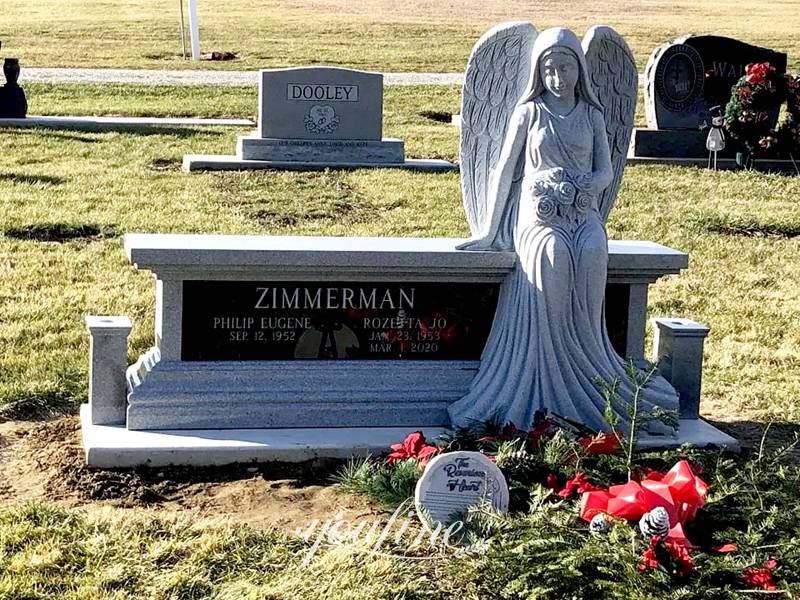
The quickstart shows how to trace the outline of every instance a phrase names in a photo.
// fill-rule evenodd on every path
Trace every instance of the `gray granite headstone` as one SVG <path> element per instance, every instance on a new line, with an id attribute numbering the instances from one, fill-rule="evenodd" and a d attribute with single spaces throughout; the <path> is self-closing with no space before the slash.
<path id="1" fill-rule="evenodd" d="M 332 67 L 301 67 L 296 68 L 261 70 L 259 93 L 259 125 L 252 135 L 239 137 L 237 145 L 237 157 L 244 161 L 260 161 L 277 166 L 305 165 L 310 166 L 356 166 L 403 165 L 405 161 L 404 144 L 400 139 L 382 138 L 383 74 Z"/>
<path id="2" fill-rule="evenodd" d="M 447 171 L 457 169 L 453 163 L 439 159 L 406 159 L 403 140 L 382 137 L 383 74 L 335 67 L 314 67 L 261 70 L 259 77 L 259 126 L 249 135 L 238 137 L 235 156 L 215 155 L 185 155 L 183 168 L 188 171 L 207 170 L 278 169 L 313 170 L 328 168 L 402 168 L 433 171 L 440 170 Z"/>
<path id="3" fill-rule="evenodd" d="M 427 466 L 416 487 L 415 502 L 419 515 L 428 515 L 433 525 L 440 523 L 447 525 L 463 518 L 464 513 L 471 507 L 476 506 L 485 501 L 499 511 L 508 511 L 509 493 L 507 483 L 500 469 L 483 454 L 478 452 L 458 451 L 436 456 Z M 422 521 L 427 524 L 426 518 Z"/>
<path id="4" fill-rule="evenodd" d="M 658 47 L 651 55 L 646 66 L 645 109 L 648 127 L 652 129 L 696 129 L 704 122 L 711 123 L 710 109 L 714 106 L 727 104 L 731 93 L 731 88 L 745 73 L 746 66 L 751 63 L 768 62 L 780 72 L 786 72 L 787 54 L 752 45 L 727 37 L 708 35 L 688 35 Z"/>
<path id="5" fill-rule="evenodd" d="M 265 138 L 324 140 L 369 140 L 380 141 L 382 137 L 382 108 L 383 74 L 332 67 L 302 67 L 297 68 L 261 70 L 259 101 L 259 136 Z"/>

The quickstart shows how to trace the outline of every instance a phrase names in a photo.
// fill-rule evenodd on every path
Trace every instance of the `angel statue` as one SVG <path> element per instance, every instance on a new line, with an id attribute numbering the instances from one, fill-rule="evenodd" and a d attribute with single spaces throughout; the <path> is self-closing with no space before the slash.
<path id="1" fill-rule="evenodd" d="M 529 429 L 536 411 L 544 408 L 602 431 L 609 427 L 604 418 L 606 401 L 596 381 L 620 379 L 619 396 L 630 401 L 634 390 L 625 373 L 625 361 L 614 351 L 605 328 L 604 301 L 608 256 L 605 220 L 617 195 L 630 138 L 637 95 L 638 77 L 635 62 L 624 40 L 609 27 L 593 27 L 581 43 L 572 31 L 558 27 L 538 33 L 530 23 L 511 23 L 494 27 L 475 45 L 467 69 L 462 108 L 461 173 L 464 204 L 473 237 L 459 248 L 473 251 L 514 250 L 518 257 L 515 268 L 501 288 L 495 320 L 469 393 L 448 408 L 454 427 L 494 419 Z M 665 379 L 658 377 L 651 380 L 638 400 L 643 411 L 655 406 L 677 411 L 677 394 Z M 621 423 L 627 422 L 627 414 L 620 410 Z"/>

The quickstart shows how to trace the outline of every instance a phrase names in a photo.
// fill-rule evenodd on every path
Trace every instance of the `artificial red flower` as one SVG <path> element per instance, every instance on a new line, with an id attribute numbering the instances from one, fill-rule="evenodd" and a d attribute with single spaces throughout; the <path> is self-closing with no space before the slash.
<path id="1" fill-rule="evenodd" d="M 777 140 L 773 137 L 772 136 L 768 136 L 763 138 L 759 141 L 759 146 L 766 149 L 772 147 Z"/>
<path id="2" fill-rule="evenodd" d="M 408 435 L 402 443 L 391 445 L 392 452 L 386 457 L 386 463 L 390 465 L 402 460 L 413 459 L 424 465 L 436 454 L 440 452 L 440 448 L 434 445 L 427 444 L 424 436 L 421 431 L 417 431 Z"/>
<path id="3" fill-rule="evenodd" d="M 762 84 L 765 82 L 767 75 L 774 72 L 776 70 L 767 62 L 763 62 L 761 63 L 751 63 L 746 66 L 746 82 L 753 84 Z"/>
<path id="4" fill-rule="evenodd" d="M 578 441 L 586 450 L 588 454 L 593 455 L 614 454 L 620 450 L 620 446 L 616 436 L 601 432 L 596 435 L 591 437 L 581 437 Z"/>
<path id="5" fill-rule="evenodd" d="M 556 475 L 551 473 L 547 475 L 546 482 L 546 487 L 551 490 L 558 491 L 559 487 L 558 479 Z"/>
<path id="6" fill-rule="evenodd" d="M 682 577 L 687 575 L 695 569 L 693 561 L 685 544 L 667 540 L 664 545 L 671 556 L 675 559 L 678 564 L 678 575 Z"/>
<path id="7" fill-rule="evenodd" d="M 773 579 L 771 571 L 777 567 L 777 562 L 773 559 L 768 561 L 761 567 L 754 567 L 746 568 L 742 574 L 742 578 L 747 586 L 756 589 L 760 589 L 768 591 L 774 591 L 778 589 Z"/>
<path id="8" fill-rule="evenodd" d="M 510 440 L 521 435 L 527 435 L 527 431 L 518 429 L 513 422 L 508 422 L 502 429 L 500 433 L 500 439 L 505 440 Z"/>
<path id="9" fill-rule="evenodd" d="M 655 549 L 659 542 L 659 536 L 653 536 L 647 550 L 643 553 L 637 566 L 638 571 L 643 572 L 649 569 L 658 569 L 660 565 L 655 554 Z"/>
<path id="10" fill-rule="evenodd" d="M 528 442 L 532 444 L 534 447 L 538 446 L 541 438 L 550 436 L 558 426 L 555 422 L 549 419 L 541 419 L 528 433 Z"/>
<path id="11" fill-rule="evenodd" d="M 748 87 L 742 87 L 737 90 L 736 95 L 739 100 L 746 100 L 751 99 L 754 93 L 752 89 Z"/>
<path id="12" fill-rule="evenodd" d="M 727 553 L 736 552 L 738 549 L 737 545 L 732 543 L 727 543 L 729 544 L 724 544 L 720 546 L 712 548 L 712 550 L 718 553 L 723 554 Z"/>
<path id="13" fill-rule="evenodd" d="M 577 472 L 573 478 L 567 481 L 565 485 L 557 494 L 562 498 L 569 498 L 576 492 L 580 495 L 585 492 L 601 490 L 589 482 L 589 481 L 583 473 Z"/>

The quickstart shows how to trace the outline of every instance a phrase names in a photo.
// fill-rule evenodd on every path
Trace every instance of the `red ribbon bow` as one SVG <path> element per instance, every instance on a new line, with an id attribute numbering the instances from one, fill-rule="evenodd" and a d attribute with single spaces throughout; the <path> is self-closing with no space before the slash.
<path id="1" fill-rule="evenodd" d="M 683 530 L 684 525 L 694 519 L 698 509 L 704 505 L 708 486 L 704 481 L 692 473 L 689 463 L 684 459 L 677 463 L 664 475 L 655 471 L 650 472 L 641 482 L 631 481 L 621 485 L 612 486 L 607 490 L 586 491 L 582 496 L 581 501 L 580 517 L 586 521 L 591 521 L 592 517 L 599 513 L 605 513 L 611 516 L 631 521 L 640 519 L 644 514 L 657 507 L 662 507 L 668 512 L 671 528 L 666 540 L 689 545 Z"/>

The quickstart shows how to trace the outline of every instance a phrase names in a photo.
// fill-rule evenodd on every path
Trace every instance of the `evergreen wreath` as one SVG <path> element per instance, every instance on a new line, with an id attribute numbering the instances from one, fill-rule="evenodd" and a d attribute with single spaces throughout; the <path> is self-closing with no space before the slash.
<path id="1" fill-rule="evenodd" d="M 743 150 L 753 157 L 762 156 L 780 156 L 793 158 L 800 154 L 800 79 L 797 75 L 777 73 L 775 68 L 766 62 L 747 65 L 745 75 L 732 87 L 732 96 L 726 107 L 725 114 L 725 128 L 731 138 L 736 141 Z M 786 116 L 781 123 L 774 125 L 775 115 L 785 102 L 786 108 Z"/>

